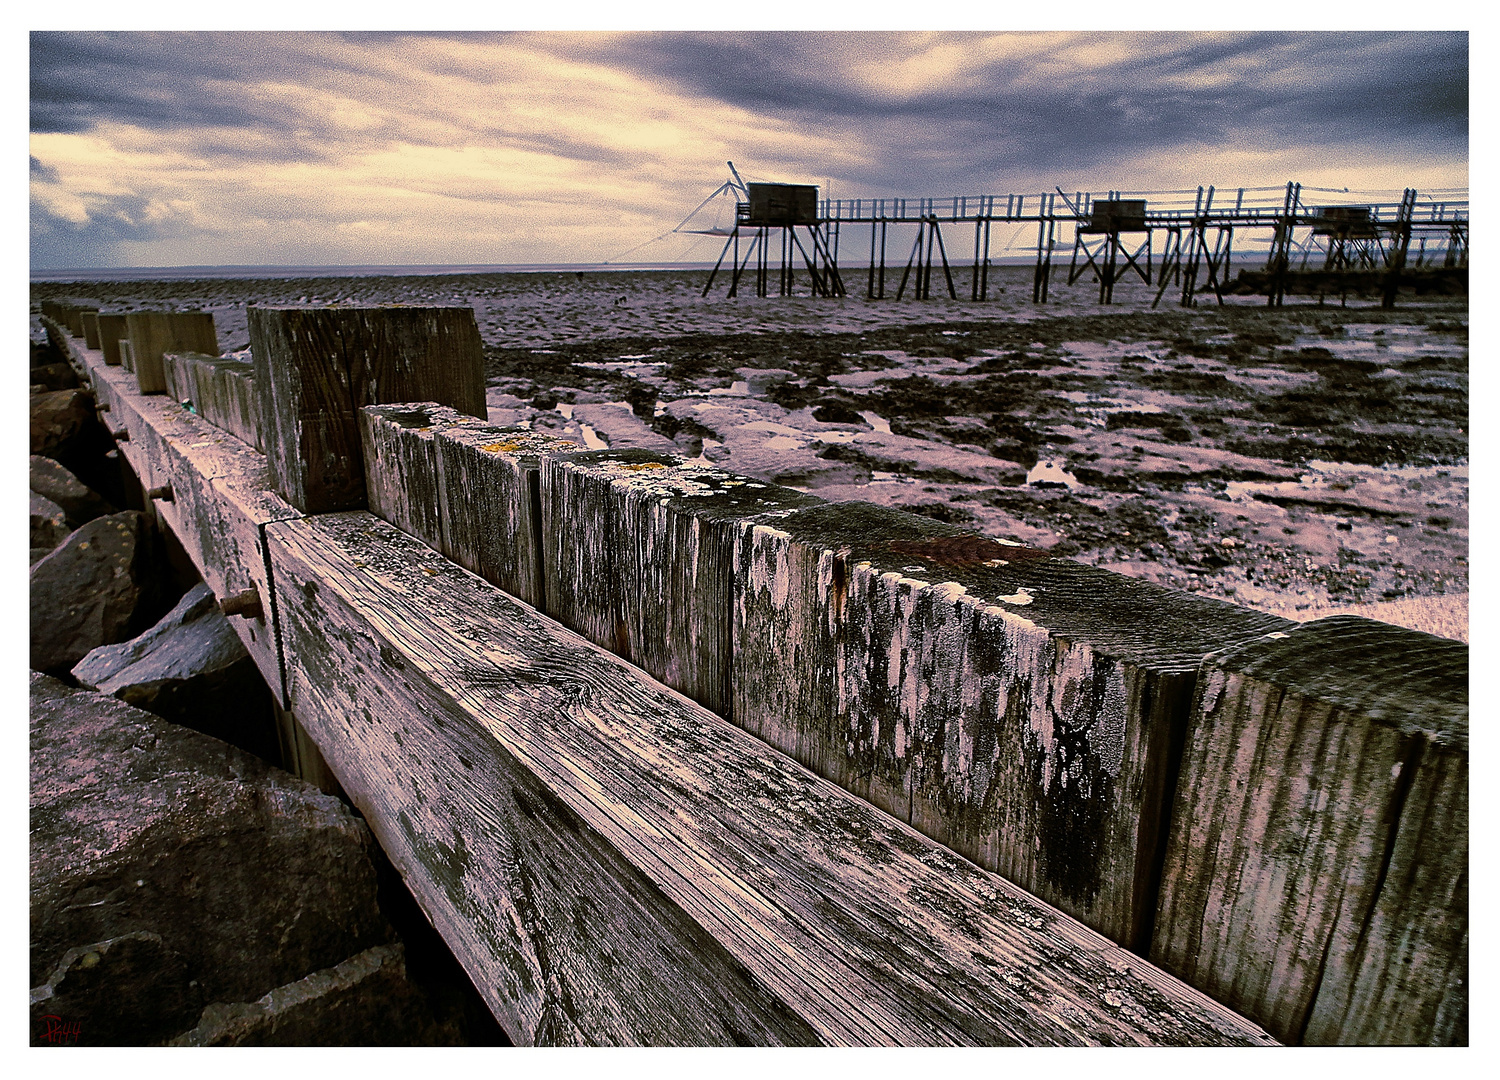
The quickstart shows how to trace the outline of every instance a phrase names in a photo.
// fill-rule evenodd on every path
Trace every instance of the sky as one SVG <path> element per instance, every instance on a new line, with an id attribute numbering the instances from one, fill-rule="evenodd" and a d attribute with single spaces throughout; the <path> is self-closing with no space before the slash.
<path id="1" fill-rule="evenodd" d="M 1468 34 L 1461 32 L 659 33 L 31 33 L 30 38 L 30 241 L 32 270 L 128 266 L 226 265 L 515 264 L 714 259 L 721 240 L 666 233 L 726 178 L 731 158 L 746 179 L 818 184 L 836 197 L 939 196 L 1085 190 L 1164 190 L 1285 184 L 1364 190 L 1468 186 Z"/>

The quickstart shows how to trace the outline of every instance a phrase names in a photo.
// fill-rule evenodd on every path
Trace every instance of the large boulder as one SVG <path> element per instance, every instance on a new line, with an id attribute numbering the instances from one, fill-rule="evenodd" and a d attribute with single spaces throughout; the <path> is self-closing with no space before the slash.
<path id="1" fill-rule="evenodd" d="M 60 546 L 30 568 L 30 657 L 33 670 L 61 673 L 69 670 L 94 648 L 128 639 L 160 614 L 160 601 L 165 585 L 154 524 L 148 516 L 135 510 L 98 518 L 72 533 Z"/>
<path id="2" fill-rule="evenodd" d="M 30 495 L 30 561 L 33 565 L 58 547 L 72 531 L 67 522 L 67 518 L 63 508 L 51 500 L 33 491 Z"/>
<path id="3" fill-rule="evenodd" d="M 261 674 L 207 585 L 201 582 L 186 593 L 172 610 L 150 629 L 131 640 L 94 649 L 72 669 L 73 678 L 84 687 L 106 693 L 172 722 L 180 723 L 271 760 L 280 760 L 272 709 L 272 699 Z"/>
<path id="4" fill-rule="evenodd" d="M 83 444 L 95 441 L 102 428 L 96 419 L 94 395 L 83 389 L 65 389 L 56 391 L 32 394 L 30 405 L 30 427 L 31 453 L 62 459 L 73 456 Z"/>
<path id="5" fill-rule="evenodd" d="M 440 1023 L 426 1003 L 422 990 L 408 978 L 401 944 L 375 946 L 339 964 L 267 993 L 255 1002 L 210 1004 L 202 1012 L 199 1025 L 170 1041 L 172 1045 L 201 1046 L 275 1046 L 462 1045 L 460 1026 L 448 1015 Z"/>
<path id="6" fill-rule="evenodd" d="M 31 491 L 48 499 L 63 509 L 70 527 L 75 529 L 98 517 L 115 512 L 115 508 L 101 496 L 82 482 L 71 472 L 54 459 L 35 454 L 30 457 L 29 480 Z"/>
<path id="7" fill-rule="evenodd" d="M 392 931 L 377 905 L 369 830 L 341 802 L 227 744 L 152 716 L 102 694 L 70 688 L 54 678 L 31 675 L 30 925 L 33 1032 L 45 1031 L 48 1015 L 74 1027 L 80 1042 L 162 1042 L 194 1027 L 203 1003 L 255 1002 L 268 993 L 390 941 Z M 110 1010 L 127 1015 L 132 1029 L 122 1030 Z"/>
<path id="8" fill-rule="evenodd" d="M 30 380 L 34 393 L 39 388 L 43 391 L 58 391 L 80 387 L 79 377 L 70 364 L 60 362 L 31 367 Z"/>

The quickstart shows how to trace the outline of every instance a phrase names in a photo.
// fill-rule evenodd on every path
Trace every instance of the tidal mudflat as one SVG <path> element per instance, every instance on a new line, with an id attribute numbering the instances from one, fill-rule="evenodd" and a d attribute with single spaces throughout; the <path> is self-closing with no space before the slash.
<path id="1" fill-rule="evenodd" d="M 34 284 L 33 299 L 81 294 L 122 309 L 164 305 L 213 311 L 226 352 L 247 347 L 244 307 L 252 303 L 454 303 L 474 306 L 486 347 L 491 418 L 570 434 L 583 445 L 668 449 L 828 498 L 886 503 L 1162 583 L 1300 619 L 1363 604 L 1438 633 L 1466 637 L 1468 573 L 1468 311 L 1466 298 L 1403 296 L 1393 312 L 1369 300 L 1293 297 L 1279 310 L 1255 296 L 1205 297 L 1197 308 L 1149 307 L 1156 289 L 1117 286 L 1115 306 L 1097 306 L 1095 286 L 1053 284 L 1049 305 L 1030 304 L 1030 267 L 1003 267 L 995 300 L 865 301 L 863 271 L 845 271 L 851 298 L 828 299 L 699 296 L 706 271 L 436 275 Z"/>

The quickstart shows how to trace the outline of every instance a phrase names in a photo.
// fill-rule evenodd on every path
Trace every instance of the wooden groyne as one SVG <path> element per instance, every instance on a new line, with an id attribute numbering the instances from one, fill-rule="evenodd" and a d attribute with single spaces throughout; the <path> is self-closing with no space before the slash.
<path id="1" fill-rule="evenodd" d="M 122 454 L 228 611 L 317 769 L 326 761 L 512 1038 L 535 1043 L 1260 1043 L 1450 1043 L 1467 1041 L 1467 649 L 1427 635 L 1343 617 L 1304 625 L 1165 589 L 883 507 L 833 503 L 665 454 L 580 450 L 551 436 L 485 423 L 478 338 L 468 309 L 252 309 L 252 365 L 165 353 L 166 394 L 151 394 L 48 312 L 47 332 L 90 380 Z"/>

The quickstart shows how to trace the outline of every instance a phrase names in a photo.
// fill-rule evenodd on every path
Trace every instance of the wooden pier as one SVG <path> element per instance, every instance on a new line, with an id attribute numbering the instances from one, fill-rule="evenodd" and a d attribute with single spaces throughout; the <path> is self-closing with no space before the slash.
<path id="1" fill-rule="evenodd" d="M 1308 189 L 1289 181 L 1284 188 L 1239 188 L 1232 197 L 1211 187 L 1169 192 L 1048 192 L 1033 194 L 822 200 L 801 215 L 767 214 L 750 200 L 738 204 L 735 224 L 702 294 L 707 296 L 727 258 L 728 295 L 736 296 L 742 277 L 751 271 L 757 296 L 768 296 L 772 234 L 779 234 L 778 295 L 792 295 L 798 255 L 812 296 L 845 296 L 839 253 L 842 230 L 853 225 L 870 231 L 865 297 L 886 299 L 893 227 L 901 238 L 895 256 L 907 252 L 893 298 L 930 299 L 936 268 L 950 300 L 960 294 L 943 229 L 973 228 L 969 300 L 988 300 L 995 226 L 1016 226 L 1017 235 L 1035 225 L 1033 303 L 1047 302 L 1055 252 L 1072 244 L 1066 285 L 1086 276 L 1098 283 L 1100 304 L 1111 304 L 1115 285 L 1128 274 L 1157 289 L 1153 307 L 1173 288 L 1182 307 L 1212 293 L 1220 304 L 1231 285 L 1231 262 L 1264 244 L 1267 303 L 1282 305 L 1289 280 L 1312 269 L 1324 274 L 1359 268 L 1378 274 L 1384 306 L 1393 307 L 1398 288 L 1417 273 L 1466 269 L 1468 253 L 1468 190 L 1446 190 L 1424 195 L 1407 188 L 1398 198 L 1357 202 L 1348 193 Z M 800 190 L 803 186 L 762 184 L 743 187 Z M 809 239 L 804 246 L 797 233 L 800 226 Z"/>
<path id="2" fill-rule="evenodd" d="M 162 356 L 164 392 L 152 393 L 49 310 L 46 331 L 90 383 L 128 464 L 217 596 L 274 692 L 302 771 L 348 794 L 513 1041 L 538 1044 L 1189 1045 L 1467 1043 L 1467 648 L 1427 635 L 1343 617 L 1300 626 L 881 507 L 832 503 L 666 454 L 583 450 L 556 438 L 483 420 L 482 361 L 467 308 L 253 308 L 253 366 L 180 352 Z"/>

